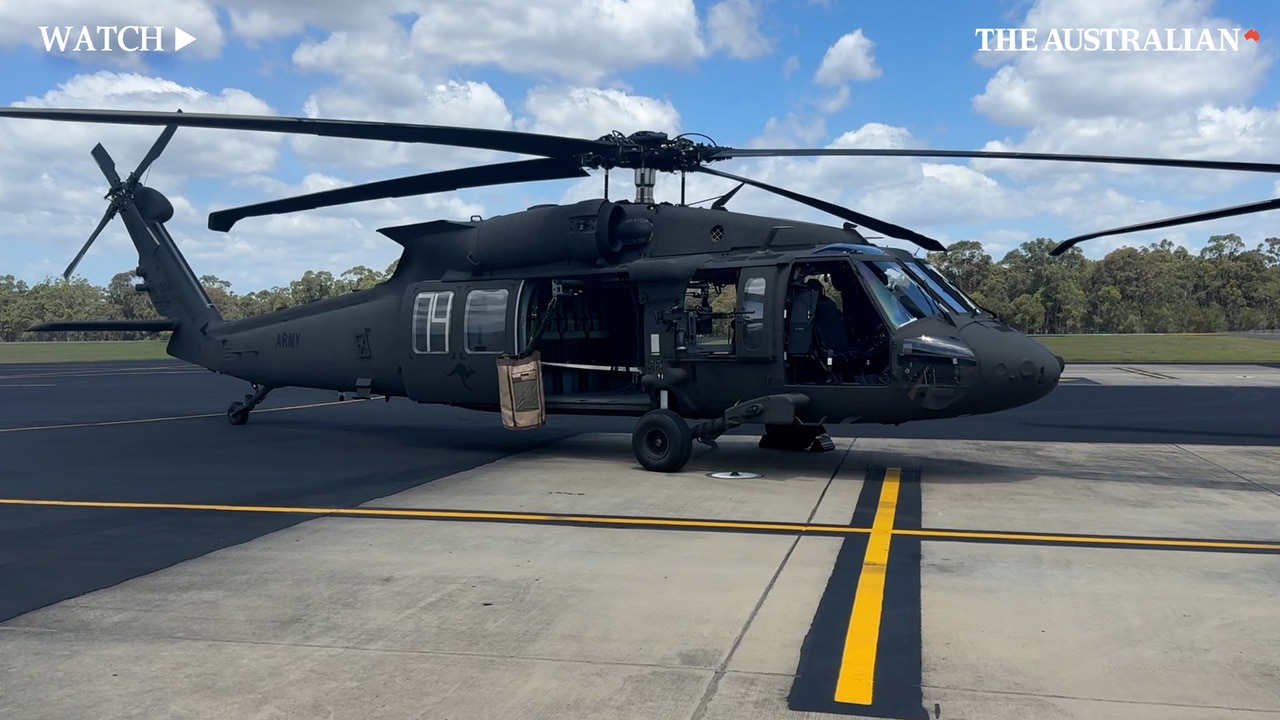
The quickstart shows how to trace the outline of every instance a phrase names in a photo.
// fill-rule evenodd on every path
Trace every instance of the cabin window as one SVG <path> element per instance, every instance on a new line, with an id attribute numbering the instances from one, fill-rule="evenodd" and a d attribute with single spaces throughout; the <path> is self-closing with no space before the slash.
<path id="1" fill-rule="evenodd" d="M 467 296 L 464 321 L 467 352 L 474 353 L 499 353 L 506 349 L 506 311 L 508 296 L 508 289 L 472 290 Z"/>
<path id="2" fill-rule="evenodd" d="M 751 277 L 745 283 L 743 288 L 742 303 L 743 318 L 742 325 L 743 330 L 741 340 L 743 350 L 760 350 L 766 341 L 765 334 L 765 307 L 766 279 L 762 277 Z"/>
<path id="3" fill-rule="evenodd" d="M 421 354 L 448 353 L 448 330 L 453 292 L 444 292 L 427 292 L 419 293 L 416 298 L 413 319 L 414 352 Z"/>

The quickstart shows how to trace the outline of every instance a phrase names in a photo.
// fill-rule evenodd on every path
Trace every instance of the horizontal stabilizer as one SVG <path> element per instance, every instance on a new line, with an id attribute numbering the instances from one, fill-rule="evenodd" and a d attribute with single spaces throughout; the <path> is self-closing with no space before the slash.
<path id="1" fill-rule="evenodd" d="M 468 223 L 445 220 L 436 220 L 406 225 L 380 228 L 378 232 L 398 243 L 407 247 L 409 243 L 425 236 L 469 229 L 477 227 L 475 223 Z"/>
<path id="2" fill-rule="evenodd" d="M 112 320 L 66 321 L 47 322 L 29 328 L 28 332 L 70 332 L 93 331 L 121 331 L 154 332 L 171 331 L 175 329 L 177 324 L 173 319 L 147 319 L 145 320 Z"/>

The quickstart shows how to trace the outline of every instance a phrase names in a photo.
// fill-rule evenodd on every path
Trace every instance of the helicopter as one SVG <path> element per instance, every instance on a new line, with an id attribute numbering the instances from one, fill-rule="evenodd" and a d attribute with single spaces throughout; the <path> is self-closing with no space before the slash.
<path id="1" fill-rule="evenodd" d="M 635 416 L 632 447 L 638 463 L 649 471 L 678 472 L 690 460 L 694 441 L 712 445 L 723 432 L 746 425 L 760 429 L 763 449 L 828 451 L 827 423 L 899 423 L 995 412 L 1031 403 L 1052 392 L 1065 368 L 1064 360 L 983 308 L 928 262 L 902 249 L 873 244 L 861 228 L 911 242 L 929 251 L 946 251 L 937 239 L 832 203 L 708 166 L 733 158 L 834 155 L 1020 159 L 1277 172 L 1278 164 L 1018 152 L 855 148 L 732 148 L 650 130 L 591 139 L 489 129 L 295 117 L 7 107 L 0 117 L 59 121 L 164 126 L 159 138 L 126 179 L 100 143 L 90 153 L 110 184 L 106 214 L 63 274 L 68 278 L 100 232 L 119 214 L 138 253 L 136 290 L 146 293 L 163 320 L 48 321 L 32 331 L 130 330 L 169 331 L 168 355 L 249 382 L 253 390 L 225 411 L 231 425 L 242 425 L 274 389 L 289 386 L 325 389 L 366 399 L 379 395 L 500 413 L 505 428 L 540 428 L 555 413 Z M 241 320 L 224 321 L 165 227 L 174 207 L 162 193 L 140 181 L 180 126 L 458 146 L 539 156 L 529 159 L 384 180 L 212 212 L 208 228 L 223 232 L 245 218 L 490 185 L 584 177 L 589 169 L 605 169 L 604 197 L 463 221 L 439 219 L 377 230 L 404 248 L 393 275 L 373 288 Z M 845 220 L 840 227 L 728 211 L 732 195 L 748 184 Z M 684 176 L 691 171 L 721 177 L 739 184 L 706 208 L 683 203 Z M 682 203 L 656 202 L 653 191 L 658 172 L 681 173 Z M 634 200 L 608 199 L 609 170 L 634 170 Z M 1091 237 L 1157 227 L 1151 223 L 1067 240 L 1053 254 Z M 1162 227 L 1212 218 L 1203 213 L 1166 221 Z M 1216 211 L 1219 217 L 1271 208 L 1267 207 Z"/>

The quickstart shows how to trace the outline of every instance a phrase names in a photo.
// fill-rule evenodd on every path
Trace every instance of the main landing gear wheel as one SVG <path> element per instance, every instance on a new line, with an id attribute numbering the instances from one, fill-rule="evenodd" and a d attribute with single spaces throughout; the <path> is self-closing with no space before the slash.
<path id="1" fill-rule="evenodd" d="M 693 436 L 690 426 L 676 412 L 666 409 L 650 410 L 637 423 L 633 431 L 632 446 L 638 461 L 647 470 L 661 472 L 675 472 L 681 470 L 691 457 Z"/>

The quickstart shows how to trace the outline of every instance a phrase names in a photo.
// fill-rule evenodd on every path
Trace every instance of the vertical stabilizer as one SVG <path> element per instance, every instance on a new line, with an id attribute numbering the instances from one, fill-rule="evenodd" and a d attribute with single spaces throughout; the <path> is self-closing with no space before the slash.
<path id="1" fill-rule="evenodd" d="M 141 184 L 140 179 L 150 165 L 161 153 L 176 130 L 176 126 L 167 126 L 140 164 L 125 180 L 121 179 L 110 156 L 100 143 L 91 153 L 112 187 L 107 196 L 110 204 L 100 223 L 63 275 L 68 278 L 101 231 L 116 214 L 121 216 L 139 256 L 136 273 L 143 281 L 136 289 L 147 293 L 158 313 L 173 321 L 173 333 L 168 348 L 169 355 L 193 362 L 199 362 L 209 328 L 221 324 L 222 318 L 164 226 L 173 214 L 173 206 L 162 193 Z"/>

